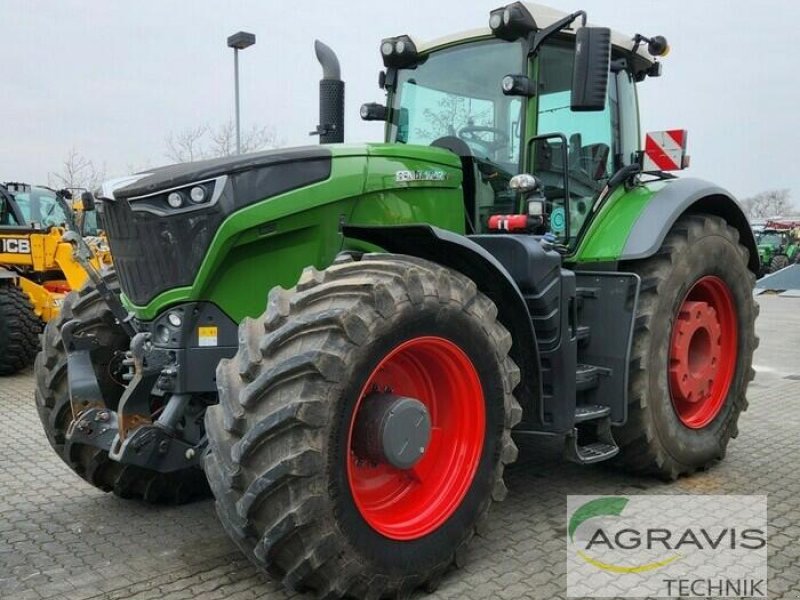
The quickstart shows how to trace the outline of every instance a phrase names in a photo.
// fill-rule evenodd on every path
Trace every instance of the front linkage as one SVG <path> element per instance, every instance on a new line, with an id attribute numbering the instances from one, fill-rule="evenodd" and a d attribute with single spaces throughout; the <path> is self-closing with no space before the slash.
<path id="1" fill-rule="evenodd" d="M 233 323 L 222 323 L 224 316 L 201 304 L 182 306 L 179 314 L 187 316 L 188 326 L 168 326 L 160 320 L 154 323 L 144 323 L 130 319 L 116 294 L 98 273 L 92 273 L 96 291 L 113 315 L 116 325 L 133 334 L 129 347 L 118 349 L 117 374 L 120 382 L 127 382 L 116 406 L 109 405 L 101 389 L 92 355 L 102 345 L 95 334 L 84 329 L 79 319 L 68 320 L 60 330 L 67 356 L 69 395 L 72 412 L 76 417 L 66 432 L 66 445 L 88 445 L 108 453 L 108 458 L 125 465 L 134 465 L 161 473 L 169 473 L 199 466 L 206 443 L 202 420 L 209 399 L 203 396 L 215 393 L 214 378 L 202 367 L 234 354 L 235 346 L 204 348 L 181 347 L 192 330 L 198 316 L 212 327 L 223 326 L 227 343 L 236 334 Z M 202 372 L 194 375 L 188 372 L 187 364 L 192 364 L 192 370 Z M 164 330 L 170 332 L 165 346 Z M 200 358 L 199 364 L 189 362 L 195 357 Z"/>
<path id="2" fill-rule="evenodd" d="M 151 420 L 151 400 L 154 389 L 163 391 L 159 386 L 159 380 L 168 377 L 175 367 L 168 350 L 152 346 L 149 333 L 138 333 L 132 338 L 129 356 L 122 364 L 132 368 L 131 381 L 122 396 L 116 411 L 111 411 L 104 405 L 97 380 L 91 365 L 90 351 L 98 343 L 90 336 L 73 337 L 71 330 L 73 322 L 68 322 L 62 332 L 68 352 L 70 394 L 73 411 L 78 417 L 70 426 L 67 433 L 67 443 L 91 445 L 107 452 L 110 458 L 124 464 L 131 464 L 162 472 L 178 471 L 196 465 L 205 442 L 204 436 L 195 445 L 175 437 L 176 426 L 183 416 L 190 399 L 189 394 L 172 394 L 156 421 Z"/>

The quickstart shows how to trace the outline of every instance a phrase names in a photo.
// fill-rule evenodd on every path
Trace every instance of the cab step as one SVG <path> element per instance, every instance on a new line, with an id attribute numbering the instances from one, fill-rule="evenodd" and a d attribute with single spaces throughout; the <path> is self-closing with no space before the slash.
<path id="1" fill-rule="evenodd" d="M 578 364 L 576 370 L 576 392 L 586 391 L 597 387 L 601 376 L 606 376 L 610 373 L 610 369 L 593 365 L 585 364 Z"/>
<path id="2" fill-rule="evenodd" d="M 608 407 L 593 406 L 578 406 L 576 410 L 576 426 L 571 433 L 566 436 L 564 453 L 566 459 L 579 464 L 592 464 L 604 461 L 614 457 L 619 453 L 619 448 L 615 441 L 611 432 L 611 423 L 608 414 L 600 418 L 601 409 L 608 409 Z M 582 418 L 599 415 L 595 418 L 585 418 L 579 422 L 579 412 Z"/>
<path id="3" fill-rule="evenodd" d="M 615 445 L 596 442 L 582 446 L 576 446 L 574 450 L 575 454 L 574 458 L 570 457 L 570 461 L 582 464 L 591 464 L 601 462 L 609 459 L 615 456 L 619 451 L 619 447 Z"/>
<path id="4" fill-rule="evenodd" d="M 578 405 L 575 410 L 575 422 L 576 424 L 594 420 L 597 420 L 609 417 L 612 409 L 608 406 L 596 405 Z"/>

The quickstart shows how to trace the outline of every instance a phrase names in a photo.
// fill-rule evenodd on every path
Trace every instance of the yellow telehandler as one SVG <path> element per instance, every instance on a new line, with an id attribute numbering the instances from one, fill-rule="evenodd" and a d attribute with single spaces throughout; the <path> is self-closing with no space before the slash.
<path id="1" fill-rule="evenodd" d="M 0 375 L 10 375 L 30 364 L 39 348 L 39 335 L 43 324 L 57 316 L 64 297 L 69 291 L 82 287 L 89 277 L 84 261 L 88 261 L 98 271 L 111 263 L 110 252 L 98 227 L 91 194 L 81 194 L 80 200 L 71 205 L 72 193 L 68 190 L 57 190 L 17 183 L 0 184 Z"/>

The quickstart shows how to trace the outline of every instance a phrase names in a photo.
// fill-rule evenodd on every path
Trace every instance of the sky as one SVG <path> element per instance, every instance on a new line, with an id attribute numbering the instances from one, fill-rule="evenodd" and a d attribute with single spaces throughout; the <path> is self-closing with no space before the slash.
<path id="1" fill-rule="evenodd" d="M 423 40 L 484 26 L 499 0 L 408 0 L 402 3 L 358 0 L 307 0 L 299 3 L 268 0 L 0 0 L 0 72 L 3 84 L 0 99 L 0 179 L 43 183 L 73 148 L 103 168 L 109 178 L 165 163 L 166 136 L 202 124 L 219 124 L 234 118 L 233 51 L 226 47 L 226 37 L 240 29 L 256 33 L 256 45 L 240 53 L 242 128 L 255 124 L 274 128 L 284 146 L 318 143 L 307 134 L 317 125 L 319 67 L 313 53 L 313 41 L 320 38 L 338 53 L 346 86 L 346 140 L 350 142 L 381 140 L 382 124 L 361 122 L 357 112 L 362 102 L 383 100 L 377 81 L 381 65 L 379 46 L 381 38 L 408 33 Z M 800 127 L 800 87 L 796 81 L 796 55 L 787 50 L 791 25 L 800 21 L 800 3 L 786 0 L 689 0 L 620 2 L 609 0 L 550 0 L 544 3 L 564 11 L 587 10 L 590 22 L 630 34 L 665 35 L 673 49 L 664 62 L 664 77 L 646 80 L 639 89 L 643 131 L 689 129 L 690 175 L 713 181 L 741 198 L 769 189 L 790 188 L 795 205 L 800 205 L 800 176 L 795 165 Z"/>

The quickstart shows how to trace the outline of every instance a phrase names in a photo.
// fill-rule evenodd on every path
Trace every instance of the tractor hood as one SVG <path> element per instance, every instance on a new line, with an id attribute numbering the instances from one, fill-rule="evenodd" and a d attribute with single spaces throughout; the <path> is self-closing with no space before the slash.
<path id="1" fill-rule="evenodd" d="M 121 181 L 124 185 L 113 190 L 113 199 L 130 199 L 184 186 L 197 182 L 214 179 L 223 175 L 231 175 L 249 172 L 257 172 L 264 169 L 281 165 L 302 164 L 314 161 L 330 162 L 331 153 L 327 148 L 320 146 L 308 146 L 295 148 L 270 150 L 257 153 L 170 165 L 132 176 Z"/>
<path id="2" fill-rule="evenodd" d="M 207 255 L 218 253 L 217 245 L 236 245 L 244 234 L 258 236 L 283 219 L 335 203 L 340 203 L 339 215 L 372 213 L 361 205 L 356 212 L 357 198 L 389 192 L 398 193 L 415 188 L 447 188 L 454 194 L 461 184 L 460 158 L 446 150 L 424 146 L 388 144 L 365 144 L 298 147 L 168 166 L 124 178 L 104 187 L 99 206 L 124 294 L 132 306 L 145 306 L 166 291 L 192 287 Z M 341 216 L 324 225 L 336 231 Z M 318 263 L 318 256 L 311 256 L 305 264 Z M 375 203 L 387 201 L 385 194 Z"/>
<path id="3" fill-rule="evenodd" d="M 255 153 L 165 166 L 141 173 L 109 181 L 103 187 L 104 200 L 133 200 L 173 190 L 199 182 L 213 180 L 223 176 L 251 174 L 241 179 L 255 179 L 251 183 L 261 198 L 267 198 L 283 191 L 319 180 L 321 172 L 326 171 L 330 175 L 330 162 L 333 157 L 374 157 L 419 159 L 444 166 L 459 167 L 459 159 L 449 151 L 426 146 L 377 143 L 357 145 L 311 146 L 271 150 Z M 270 169 L 269 186 L 262 176 L 265 169 Z M 301 171 L 306 177 L 298 175 Z"/>

